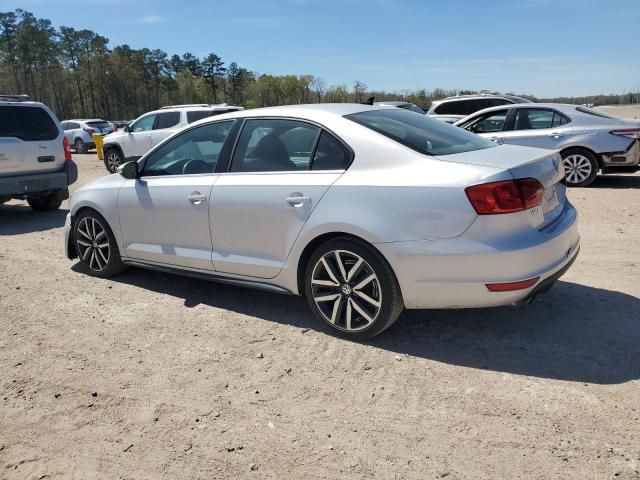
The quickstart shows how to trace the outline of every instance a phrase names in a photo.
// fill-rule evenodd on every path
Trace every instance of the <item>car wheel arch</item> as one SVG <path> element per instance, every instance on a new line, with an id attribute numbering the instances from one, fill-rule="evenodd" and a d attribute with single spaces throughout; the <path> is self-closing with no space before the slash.
<path id="1" fill-rule="evenodd" d="M 581 144 L 571 144 L 573 145 L 564 146 L 559 152 L 562 157 L 565 153 L 570 150 L 583 150 L 593 155 L 597 162 L 600 169 L 602 169 L 603 165 L 601 155 L 595 152 L 592 148 L 585 146 Z"/>
<path id="2" fill-rule="evenodd" d="M 307 264 L 313 253 L 319 246 L 328 241 L 338 239 L 345 239 L 354 240 L 365 244 L 376 250 L 387 263 L 393 272 L 393 267 L 384 253 L 377 248 L 375 244 L 360 236 L 345 232 L 337 231 L 332 231 L 321 234 L 313 238 L 307 243 L 298 257 L 296 271 L 296 285 L 298 290 L 298 294 L 304 295 L 304 276 Z"/>
<path id="3" fill-rule="evenodd" d="M 78 207 L 73 209 L 70 213 L 71 215 L 71 235 L 69 235 L 69 251 L 73 255 L 77 255 L 75 246 L 74 229 L 75 221 L 78 216 L 84 212 L 88 211 L 96 213 L 102 217 L 113 234 L 116 239 L 118 249 L 122 248 L 119 225 L 115 229 L 113 224 L 109 221 L 108 217 L 97 205 L 85 203 Z"/>

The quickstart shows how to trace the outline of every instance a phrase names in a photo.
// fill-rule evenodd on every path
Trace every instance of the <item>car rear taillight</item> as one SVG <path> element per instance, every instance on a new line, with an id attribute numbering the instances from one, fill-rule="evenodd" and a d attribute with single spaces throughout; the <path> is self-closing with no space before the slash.
<path id="1" fill-rule="evenodd" d="M 623 136 L 634 139 L 640 139 L 640 128 L 630 128 L 626 129 L 619 129 L 611 131 L 610 130 L 610 134 L 621 136 Z"/>
<path id="2" fill-rule="evenodd" d="M 72 156 L 69 143 L 67 138 L 63 136 L 63 146 L 65 158 L 66 161 L 70 161 L 72 160 Z"/>
<path id="3" fill-rule="evenodd" d="M 538 206 L 542 203 L 544 188 L 542 184 L 537 180 L 533 178 L 526 178 L 522 179 L 509 180 L 471 186 L 466 188 L 465 192 L 476 212 L 480 215 L 485 215 L 511 213 L 522 211 Z"/>
<path id="4" fill-rule="evenodd" d="M 91 135 L 94 133 L 94 130 L 90 128 L 83 128 L 84 132 L 85 131 Z"/>

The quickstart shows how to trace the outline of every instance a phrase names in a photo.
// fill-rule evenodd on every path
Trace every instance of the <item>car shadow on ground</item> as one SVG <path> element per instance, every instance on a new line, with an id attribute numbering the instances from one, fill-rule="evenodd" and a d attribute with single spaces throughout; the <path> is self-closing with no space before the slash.
<path id="1" fill-rule="evenodd" d="M 622 189 L 640 189 L 640 175 L 601 175 L 596 178 L 589 188 L 599 188 Z"/>
<path id="2" fill-rule="evenodd" d="M 25 202 L 24 204 L 0 205 L 0 235 L 15 235 L 48 230 L 63 227 L 68 210 L 62 209 L 46 212 L 35 212 Z"/>
<path id="3" fill-rule="evenodd" d="M 367 343 L 380 349 L 465 367 L 536 377 L 600 384 L 613 384 L 640 379 L 640 299 L 620 292 L 560 281 L 548 292 L 527 306 L 472 310 L 406 311 L 392 328 Z M 185 308 L 203 304 L 278 323 L 328 332 L 311 314 L 303 298 L 241 288 L 139 269 L 131 269 L 111 280 L 184 299 Z M 77 263 L 73 270 L 86 272 L 85 268 Z"/>

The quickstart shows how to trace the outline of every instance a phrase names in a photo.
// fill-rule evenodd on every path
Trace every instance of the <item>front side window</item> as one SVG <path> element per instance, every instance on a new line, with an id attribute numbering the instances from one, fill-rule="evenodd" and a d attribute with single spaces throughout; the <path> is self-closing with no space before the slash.
<path id="1" fill-rule="evenodd" d="M 154 130 L 158 130 L 163 129 L 170 128 L 176 125 L 180 122 L 180 112 L 176 111 L 174 112 L 164 112 L 156 114 L 156 120 Z"/>
<path id="2" fill-rule="evenodd" d="M 569 122 L 568 118 L 561 114 L 553 110 L 541 109 L 535 109 L 519 108 L 516 113 L 514 125 L 514 130 L 545 129 L 563 125 Z"/>
<path id="3" fill-rule="evenodd" d="M 474 133 L 488 133 L 502 131 L 504 127 L 508 112 L 508 110 L 500 110 L 481 115 L 460 125 L 461 127 Z"/>
<path id="4" fill-rule="evenodd" d="M 447 155 L 495 147 L 496 144 L 465 130 L 441 121 L 424 116 L 417 115 L 400 109 L 386 109 L 382 110 L 370 110 L 348 115 L 344 117 L 387 137 L 420 153 L 428 155 Z"/>
<path id="5" fill-rule="evenodd" d="M 18 138 L 24 141 L 39 141 L 54 140 L 59 134 L 58 126 L 47 112 L 43 109 L 39 107 L 28 107 L 4 106 L 0 108 L 0 137 L 13 137 Z"/>
<path id="6" fill-rule="evenodd" d="M 228 121 L 198 126 L 175 137 L 150 154 L 145 162 L 143 176 L 181 175 L 210 173 L 214 173 L 222 149 L 228 137 L 234 121 Z"/>
<path id="7" fill-rule="evenodd" d="M 155 120 L 155 114 L 151 114 L 143 117 L 138 120 L 132 125 L 131 130 L 133 132 L 137 132 L 148 131 L 152 130 Z"/>
<path id="8" fill-rule="evenodd" d="M 280 119 L 251 119 L 246 121 L 237 144 L 232 161 L 230 172 L 272 172 L 308 170 L 311 162 L 311 157 L 316 140 L 320 131 L 318 127 L 299 121 Z"/>

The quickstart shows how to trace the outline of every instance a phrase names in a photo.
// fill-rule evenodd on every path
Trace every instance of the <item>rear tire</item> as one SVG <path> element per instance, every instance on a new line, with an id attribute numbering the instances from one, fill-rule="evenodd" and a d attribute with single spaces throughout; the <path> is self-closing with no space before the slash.
<path id="1" fill-rule="evenodd" d="M 77 154 L 83 154 L 87 153 L 88 149 L 87 144 L 85 144 L 82 140 L 82 139 L 77 138 L 74 143 L 74 148 Z"/>
<path id="2" fill-rule="evenodd" d="M 344 237 L 330 240 L 319 246 L 311 256 L 306 267 L 304 280 L 305 294 L 309 306 L 316 317 L 332 328 L 334 332 L 343 337 L 354 340 L 369 339 L 381 333 L 392 325 L 403 311 L 404 305 L 398 281 L 389 264 L 375 248 L 361 240 Z"/>
<path id="3" fill-rule="evenodd" d="M 35 211 L 50 211 L 57 210 L 61 205 L 62 201 L 56 194 L 45 197 L 37 198 L 27 198 L 27 202 L 31 208 Z"/>
<path id="4" fill-rule="evenodd" d="M 117 148 L 112 148 L 107 149 L 104 153 L 104 161 L 106 169 L 111 173 L 116 173 L 118 167 L 124 163 L 124 159 L 122 155 Z"/>
<path id="5" fill-rule="evenodd" d="M 563 165 L 566 177 L 567 185 L 571 187 L 582 187 L 590 185 L 597 177 L 599 166 L 594 154 L 587 150 L 579 148 L 573 148 L 567 150 L 562 153 Z"/>
<path id="6" fill-rule="evenodd" d="M 125 270 L 126 266 L 122 262 L 116 240 L 106 220 L 100 214 L 93 210 L 85 210 L 78 215 L 74 222 L 73 230 L 75 247 L 79 259 L 88 269 L 91 275 L 103 278 L 111 277 Z"/>

